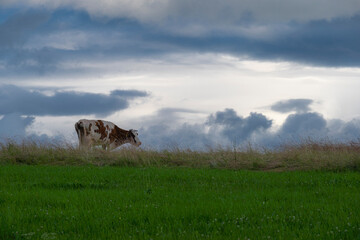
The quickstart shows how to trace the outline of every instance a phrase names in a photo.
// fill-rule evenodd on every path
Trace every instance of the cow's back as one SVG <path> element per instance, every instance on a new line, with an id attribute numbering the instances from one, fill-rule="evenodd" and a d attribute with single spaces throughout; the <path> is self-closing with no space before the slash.
<path id="1" fill-rule="evenodd" d="M 100 120 L 92 120 L 82 119 L 77 122 L 78 129 L 79 127 L 81 135 L 83 130 L 83 134 L 88 141 L 92 141 L 93 144 L 108 144 L 109 140 L 109 135 L 112 130 L 115 126 L 112 122 Z"/>

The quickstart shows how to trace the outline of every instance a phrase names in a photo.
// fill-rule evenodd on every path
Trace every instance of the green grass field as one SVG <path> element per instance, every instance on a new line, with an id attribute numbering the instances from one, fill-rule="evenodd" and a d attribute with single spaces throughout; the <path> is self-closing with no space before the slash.
<path id="1" fill-rule="evenodd" d="M 273 172 L 181 167 L 118 167 L 106 166 L 102 167 L 85 165 L 81 166 L 60 166 L 40 165 L 32 166 L 6 163 L 0 166 L 0 239 L 360 239 L 360 173 L 355 171 L 293 171 Z"/>

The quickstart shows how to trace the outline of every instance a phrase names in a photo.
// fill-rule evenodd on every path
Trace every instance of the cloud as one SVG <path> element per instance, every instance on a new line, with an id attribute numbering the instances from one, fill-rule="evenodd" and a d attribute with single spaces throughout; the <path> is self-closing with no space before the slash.
<path id="1" fill-rule="evenodd" d="M 45 134 L 30 134 L 26 131 L 32 127 L 36 117 L 30 116 L 23 116 L 17 113 L 11 113 L 3 116 L 0 120 L 0 143 L 6 143 L 11 140 L 16 142 L 20 143 L 24 141 L 31 141 L 38 144 L 47 144 L 51 143 L 55 144 L 59 146 L 68 142 L 63 135 L 59 134 L 54 136 L 49 136 Z"/>
<path id="2" fill-rule="evenodd" d="M 53 95 L 49 96 L 35 90 L 33 91 L 12 85 L 2 85 L 0 88 L 0 114 L 5 114 L 18 113 L 24 115 L 33 115 L 42 116 L 46 115 L 59 116 L 82 115 L 96 114 L 97 115 L 106 116 L 117 111 L 125 109 L 129 106 L 129 100 L 135 98 L 148 96 L 148 93 L 134 90 L 115 90 L 108 94 L 102 94 L 68 91 L 55 91 Z"/>
<path id="3" fill-rule="evenodd" d="M 309 65 L 332 66 L 360 66 L 360 48 L 357 42 L 360 41 L 360 33 L 354 33 L 355 29 L 360 23 L 360 14 L 349 18 L 337 18 L 329 21 L 323 20 L 313 21 L 305 23 L 286 23 L 279 27 L 276 25 L 258 25 L 250 22 L 247 28 L 255 27 L 262 28 L 264 33 L 256 34 L 249 34 L 243 31 L 240 24 L 240 32 L 236 31 L 236 27 L 232 30 L 227 31 L 225 28 L 216 29 L 200 36 L 183 36 L 179 35 L 171 36 L 165 36 L 164 39 L 188 49 L 206 52 L 213 52 L 224 53 L 236 56 L 247 57 L 253 59 L 297 62 Z M 267 32 L 272 32 L 268 37 Z"/>
<path id="4" fill-rule="evenodd" d="M 227 109 L 215 113 L 208 116 L 205 122 L 192 124 L 180 121 L 182 114 L 196 114 L 193 110 L 165 108 L 160 110 L 153 116 L 143 121 L 143 127 L 139 131 L 144 148 L 167 149 L 179 148 L 181 149 L 204 150 L 211 148 L 216 148 L 219 146 L 227 147 L 234 143 L 239 144 L 246 142 L 255 134 L 259 134 L 265 131 L 271 127 L 272 121 L 268 119 L 263 115 L 258 113 L 252 113 L 247 117 L 238 116 L 236 112 L 232 109 Z"/>
<path id="5" fill-rule="evenodd" d="M 272 120 L 267 119 L 267 117 L 259 113 L 250 113 L 250 116 L 245 118 L 238 116 L 236 112 L 232 109 L 226 109 L 223 111 L 219 111 L 209 116 L 207 122 L 208 126 L 218 126 L 222 127 L 221 133 L 231 141 L 239 141 L 241 142 L 249 138 L 253 133 L 269 129 L 272 125 Z"/>
<path id="6" fill-rule="evenodd" d="M 132 1 L 122 0 L 115 1 L 109 0 L 103 0 L 100 6 L 96 0 L 80 0 L 76 1 L 64 0 L 2 0 L 2 6 L 13 7 L 21 6 L 24 8 L 46 8 L 50 10 L 54 10 L 60 8 L 67 8 L 85 11 L 95 17 L 120 18 L 127 18 L 136 19 L 143 22 L 159 22 L 173 19 L 178 20 L 191 19 L 192 21 L 215 22 L 238 22 L 245 19 L 244 15 L 257 21 L 306 21 L 320 19 L 329 19 L 342 16 L 351 16 L 357 13 L 360 8 L 360 2 L 353 0 L 339 3 L 335 0 L 321 1 L 315 2 L 308 0 L 299 1 L 273 0 L 238 1 L 234 0 L 223 1 L 209 0 L 200 0 L 195 2 L 190 0 L 156 0 L 152 1 L 144 0 L 136 0 Z"/>
<path id="7" fill-rule="evenodd" d="M 335 143 L 348 143 L 352 141 L 356 142 L 360 140 L 360 119 L 355 119 L 348 122 L 342 121 L 337 119 L 327 120 L 319 113 L 313 112 L 290 114 L 278 130 L 271 129 L 272 121 L 262 114 L 256 113 L 252 113 L 247 117 L 240 116 L 232 109 L 227 109 L 211 114 L 201 123 L 191 123 L 178 121 L 182 114 L 189 112 L 184 109 L 177 111 L 174 109 L 165 109 L 159 111 L 150 118 L 143 120 L 143 126 L 139 131 L 139 135 L 145 148 L 161 150 L 166 149 L 187 149 L 205 151 L 211 149 L 215 149 L 219 147 L 228 148 L 236 144 L 236 147 L 246 147 L 250 143 L 255 147 L 273 149 L 277 149 L 287 144 L 301 143 L 308 139 L 315 141 L 329 141 Z"/>
<path id="8" fill-rule="evenodd" d="M 26 128 L 31 125 L 34 121 L 35 118 L 30 116 L 28 117 L 24 117 L 17 113 L 13 113 L 5 115 L 4 115 L 2 119 L 0 121 L 0 134 L 1 138 L 0 140 L 4 140 L 7 138 L 15 138 L 22 137 L 26 135 Z"/>
<path id="9" fill-rule="evenodd" d="M 192 115 L 199 114 L 199 112 L 190 109 L 180 108 L 161 108 L 153 114 L 145 117 L 141 119 L 141 122 L 137 123 L 137 125 L 141 125 L 142 124 L 144 128 L 155 128 L 159 130 L 156 130 L 160 132 L 163 131 L 172 130 L 179 126 L 188 121 L 188 117 Z"/>
<path id="10" fill-rule="evenodd" d="M 289 115 L 283 124 L 278 134 L 285 136 L 298 137 L 304 137 L 319 136 L 327 131 L 326 127 L 327 123 L 323 116 L 318 113 L 314 112 L 308 112 L 310 113 L 293 114 Z"/>
<path id="11" fill-rule="evenodd" d="M 337 119 L 330 119 L 326 120 L 320 113 L 312 112 L 311 113 L 291 114 L 287 118 L 280 128 L 280 129 L 275 132 L 268 132 L 257 135 L 253 142 L 258 146 L 275 149 L 287 144 L 295 144 L 302 143 L 310 139 L 312 141 L 323 141 L 333 143 L 343 143 L 347 144 L 351 142 L 360 142 L 360 119 L 354 119 L 348 122 Z"/>
<path id="12" fill-rule="evenodd" d="M 332 66 L 360 66 L 360 35 L 357 30 L 360 23 L 360 15 L 352 14 L 335 14 L 331 18 L 319 17 L 303 22 L 299 21 L 271 22 L 259 23 L 251 17 L 242 18 L 222 25 L 220 17 L 211 24 L 206 20 L 197 21 L 198 16 L 184 20 L 179 19 L 190 6 L 189 2 L 185 3 L 178 2 L 175 8 L 179 8 L 179 17 L 160 23 L 141 21 L 131 17 L 114 15 L 106 18 L 93 17 L 81 7 L 67 8 L 60 8 L 64 5 L 59 2 L 53 4 L 48 10 L 44 8 L 15 11 L 0 23 L 0 75 L 5 76 L 9 75 L 16 76 L 33 74 L 38 75 L 84 74 L 103 73 L 109 70 L 100 63 L 128 58 L 145 59 L 161 58 L 169 54 L 180 53 L 184 54 L 192 52 L 229 54 L 237 57 L 272 61 L 276 60 L 298 62 L 311 65 Z M 225 8 L 220 2 L 205 3 L 212 9 L 219 4 Z M 113 4 L 107 1 L 108 6 Z M 232 11 L 237 8 L 228 8 Z"/>
<path id="13" fill-rule="evenodd" d="M 341 133 L 345 136 L 349 137 L 353 139 L 357 139 L 360 140 L 360 121 L 358 120 L 353 120 L 349 122 L 348 122 L 343 125 L 341 129 Z"/>
<path id="14" fill-rule="evenodd" d="M 346 122 L 338 119 L 331 119 L 333 120 L 329 120 L 327 126 L 329 130 L 329 137 L 334 140 L 338 142 L 349 142 L 353 141 L 357 142 L 360 141 L 360 119 L 354 119 L 350 121 Z"/>
<path id="15" fill-rule="evenodd" d="M 144 127 L 139 130 L 140 138 L 142 142 L 142 147 L 147 148 L 159 150 L 168 149 L 166 150 L 182 149 L 205 150 L 218 144 L 222 144 L 224 139 L 219 139 L 216 134 L 214 134 L 207 132 L 203 124 L 190 124 L 186 123 L 178 125 L 173 125 L 169 124 L 155 124 L 148 126 Z"/>
<path id="16" fill-rule="evenodd" d="M 142 126 L 139 130 L 140 137 L 142 142 L 142 147 L 160 150 L 167 149 L 189 149 L 204 150 L 209 147 L 216 145 L 217 138 L 213 137 L 214 138 L 209 137 L 212 135 L 206 128 L 205 124 L 189 124 L 184 117 L 184 115 L 191 114 L 198 114 L 198 112 L 189 109 L 179 108 L 163 108 L 158 110 L 155 114 L 142 119 Z"/>
<path id="17" fill-rule="evenodd" d="M 147 25 L 143 25 L 128 19 L 115 19 L 111 21 L 104 21 L 91 18 L 86 12 L 60 9 L 53 12 L 40 11 L 36 10 L 29 10 L 29 12 L 15 12 L 10 17 L 0 24 L 0 30 L 6 36 L 2 42 L 0 38 L 0 74 L 3 76 L 21 76 L 42 75 L 63 76 L 67 74 L 73 76 L 77 74 L 87 74 L 89 75 L 106 73 L 108 69 L 107 65 L 113 65 L 114 60 L 118 61 L 125 58 L 142 57 L 153 56 L 164 52 L 163 47 L 150 42 L 145 37 L 153 32 L 153 27 Z M 13 24 L 14 19 L 26 20 L 26 18 L 34 18 L 33 24 Z M 38 18 L 43 19 L 45 22 L 39 22 Z M 115 68 L 122 68 L 118 64 Z M 9 29 L 11 25 L 11 32 Z"/>
<path id="18" fill-rule="evenodd" d="M 14 47 L 25 43 L 27 39 L 32 33 L 36 28 L 47 21 L 49 17 L 49 13 L 39 12 L 28 12 L 24 13 L 20 13 L 15 15 L 10 16 L 5 22 L 0 24 L 0 48 Z"/>
<path id="19" fill-rule="evenodd" d="M 313 100 L 309 99 L 287 99 L 289 100 L 285 100 L 277 102 L 272 105 L 271 106 L 271 110 L 282 113 L 287 113 L 293 111 L 300 113 L 307 112 L 311 110 L 309 106 L 310 105 L 313 103 Z"/>
<path id="20" fill-rule="evenodd" d="M 210 53 L 228 54 L 236 57 L 261 60 L 300 62 L 304 64 L 326 66 L 360 66 L 360 35 L 357 30 L 360 23 L 360 15 L 349 14 L 341 15 L 335 14 L 333 18 L 317 18 L 303 22 L 299 21 L 271 22 L 258 22 L 250 15 L 224 24 L 220 18 L 211 23 L 200 16 L 181 19 L 183 15 L 190 6 L 189 2 L 185 3 L 179 2 L 174 7 L 179 9 L 179 17 L 159 23 L 143 21 L 124 15 L 110 15 L 105 18 L 92 16 L 90 11 L 84 11 L 84 7 L 75 7 L 69 3 L 63 4 L 59 2 L 52 4 L 43 2 L 52 7 L 14 11 L 0 23 L 0 75 L 8 77 L 50 75 L 60 77 L 68 74 L 72 76 L 79 74 L 103 74 L 114 69 L 106 66 L 119 62 L 115 69 L 121 69 L 121 59 L 162 59 L 172 54 Z M 215 2 L 208 4 L 211 9 L 219 4 L 226 9 L 225 5 Z M 69 4 L 74 8 L 60 8 Z M 107 1 L 108 6 L 113 4 Z M 232 10 L 237 8 L 228 8 Z"/>
<path id="21" fill-rule="evenodd" d="M 135 90 L 114 90 L 110 92 L 111 97 L 112 96 L 116 96 L 124 98 L 128 98 L 130 99 L 140 97 L 147 97 L 149 94 L 146 92 Z"/>

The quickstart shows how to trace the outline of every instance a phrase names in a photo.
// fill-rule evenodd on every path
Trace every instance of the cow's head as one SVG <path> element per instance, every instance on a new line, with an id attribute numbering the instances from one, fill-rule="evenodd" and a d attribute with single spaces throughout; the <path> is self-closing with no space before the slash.
<path id="1" fill-rule="evenodd" d="M 139 138 L 138 137 L 138 131 L 136 130 L 131 129 L 129 130 L 130 136 L 130 144 L 131 144 L 138 147 L 141 145 L 141 142 Z"/>

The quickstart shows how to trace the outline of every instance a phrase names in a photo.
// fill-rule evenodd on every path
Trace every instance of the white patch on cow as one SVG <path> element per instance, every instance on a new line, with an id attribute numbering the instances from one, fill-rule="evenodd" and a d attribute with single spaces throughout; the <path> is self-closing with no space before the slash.
<path id="1" fill-rule="evenodd" d="M 135 137 L 134 138 L 134 139 L 136 143 L 136 145 L 140 145 L 141 143 L 139 138 L 138 137 L 138 131 L 136 130 L 130 129 L 129 131 L 133 133 Z"/>

